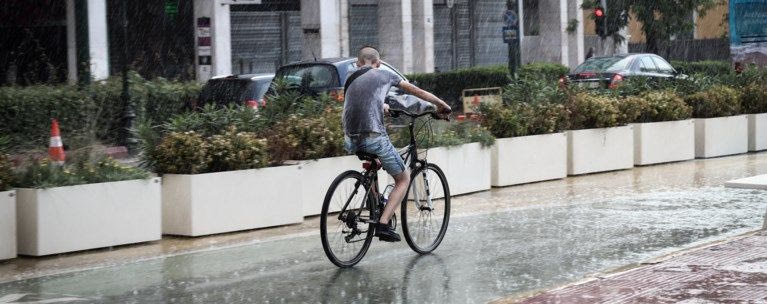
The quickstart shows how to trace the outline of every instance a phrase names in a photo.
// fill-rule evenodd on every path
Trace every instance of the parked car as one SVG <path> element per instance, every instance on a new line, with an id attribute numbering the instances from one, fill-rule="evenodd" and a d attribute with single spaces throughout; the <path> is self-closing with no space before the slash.
<path id="1" fill-rule="evenodd" d="M 681 76 L 666 60 L 655 54 L 619 54 L 617 55 L 598 57 L 593 57 L 585 61 L 576 68 L 567 78 L 562 80 L 567 83 L 589 88 L 615 88 L 622 81 L 628 78 L 635 77 L 646 77 L 650 79 L 659 80 L 672 78 Z"/>
<path id="2" fill-rule="evenodd" d="M 219 106 L 224 106 L 232 104 L 246 105 L 252 108 L 257 108 L 265 105 L 265 101 L 264 97 L 275 74 L 243 74 L 241 75 L 220 76 L 210 79 L 203 87 L 200 93 L 199 100 L 199 105 L 212 104 Z"/>
<path id="3" fill-rule="evenodd" d="M 347 78 L 357 69 L 356 64 L 356 58 L 350 58 L 329 58 L 323 59 L 302 61 L 281 66 L 276 73 L 273 82 L 284 81 L 288 88 L 299 90 L 304 93 L 313 95 L 326 92 L 339 101 L 343 101 L 344 96 L 343 87 Z M 403 80 L 407 80 L 405 76 L 387 63 L 382 61 L 380 68 L 390 71 L 397 75 Z"/>

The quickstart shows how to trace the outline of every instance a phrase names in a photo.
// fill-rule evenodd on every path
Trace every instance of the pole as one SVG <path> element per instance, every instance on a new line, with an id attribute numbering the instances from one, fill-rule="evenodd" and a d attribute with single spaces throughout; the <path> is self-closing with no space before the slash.
<path id="1" fill-rule="evenodd" d="M 508 42 L 508 65 L 509 71 L 512 76 L 516 78 L 517 69 L 520 65 L 521 60 L 520 47 L 520 42 L 521 38 L 520 35 L 519 22 L 519 18 L 517 17 L 512 24 L 508 22 L 512 20 L 506 20 L 508 28 L 517 33 L 514 36 L 515 38 Z M 519 16 L 519 8 L 517 0 L 507 0 L 507 11 L 512 12 L 514 16 Z"/>
<path id="2" fill-rule="evenodd" d="M 121 97 L 124 106 L 122 120 L 122 127 L 119 138 L 120 140 L 120 144 L 126 147 L 130 153 L 134 153 L 138 141 L 133 137 L 134 123 L 136 115 L 134 106 L 130 97 L 128 73 L 128 31 L 127 8 L 127 0 L 121 0 L 121 16 L 122 40 L 121 57 L 122 91 Z"/>

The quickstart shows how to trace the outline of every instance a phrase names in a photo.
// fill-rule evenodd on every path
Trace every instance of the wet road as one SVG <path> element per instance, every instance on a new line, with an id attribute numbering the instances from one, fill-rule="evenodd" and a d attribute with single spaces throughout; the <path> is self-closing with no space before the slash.
<path id="1" fill-rule="evenodd" d="M 159 303 L 267 302 L 272 303 L 327 302 L 387 303 L 391 302 L 436 303 L 483 302 L 517 293 L 531 291 L 575 281 L 594 273 L 646 260 L 687 247 L 760 228 L 767 204 L 764 192 L 723 188 L 720 184 L 729 179 L 767 173 L 767 153 L 649 167 L 496 190 L 455 198 L 456 211 L 444 242 L 433 255 L 417 256 L 404 243 L 392 244 L 374 242 L 366 257 L 356 268 L 339 270 L 325 259 L 317 234 L 238 247 L 187 254 L 118 266 L 0 284 L 0 302 L 30 293 L 24 300 L 64 298 L 80 299 L 84 302 Z"/>

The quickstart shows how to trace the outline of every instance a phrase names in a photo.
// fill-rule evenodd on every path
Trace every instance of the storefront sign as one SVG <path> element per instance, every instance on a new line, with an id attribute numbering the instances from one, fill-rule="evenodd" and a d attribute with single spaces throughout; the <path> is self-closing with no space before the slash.
<path id="1" fill-rule="evenodd" d="M 729 18 L 731 47 L 731 54 L 733 62 L 739 62 L 745 64 L 756 64 L 762 66 L 767 66 L 767 0 L 731 0 L 729 3 Z"/>

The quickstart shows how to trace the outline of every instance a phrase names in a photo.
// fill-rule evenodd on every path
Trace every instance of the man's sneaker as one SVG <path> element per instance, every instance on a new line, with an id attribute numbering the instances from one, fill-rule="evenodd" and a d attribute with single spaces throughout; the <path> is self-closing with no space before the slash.
<path id="1" fill-rule="evenodd" d="M 392 242 L 397 242 L 401 241 L 400 236 L 387 224 L 375 223 L 375 236 L 379 238 L 381 241 Z"/>

